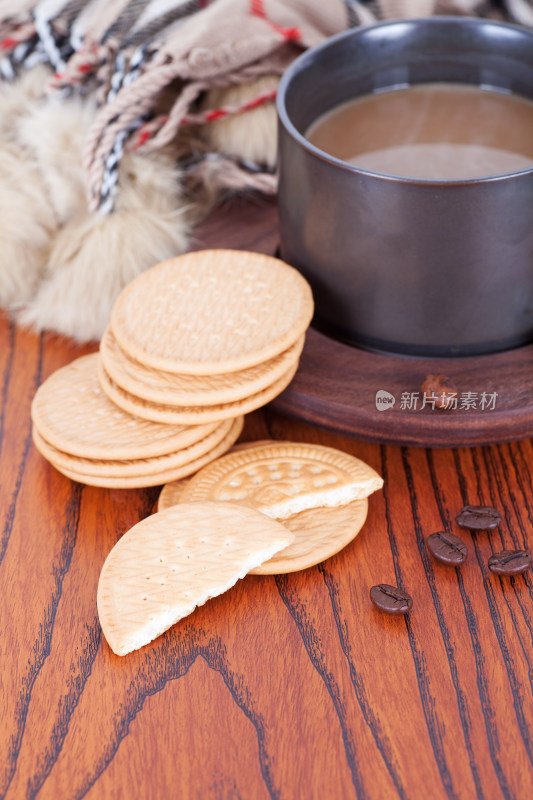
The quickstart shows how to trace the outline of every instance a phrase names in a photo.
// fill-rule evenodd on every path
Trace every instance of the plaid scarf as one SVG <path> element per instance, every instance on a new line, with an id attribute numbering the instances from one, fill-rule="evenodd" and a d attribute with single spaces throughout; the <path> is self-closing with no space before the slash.
<path id="1" fill-rule="evenodd" d="M 110 213 L 117 188 L 118 166 L 125 148 L 151 152 L 177 139 L 183 125 L 203 125 L 226 114 L 237 113 L 272 99 L 271 92 L 239 107 L 219 108 L 199 113 L 194 108 L 199 97 L 210 88 L 248 82 L 263 74 L 280 74 L 299 52 L 344 29 L 391 18 L 416 17 L 438 14 L 492 15 L 533 27 L 532 0 L 498 0 L 498 5 L 489 6 L 488 0 L 330 0 L 326 3 L 321 0 L 39 0 L 18 0 L 15 12 L 12 0 L 0 0 L 0 73 L 4 80 L 14 80 L 20 71 L 45 62 L 54 70 L 48 91 L 52 93 L 90 95 L 96 99 L 97 112 L 87 139 L 84 155 L 91 209 Z M 161 94 L 172 86 L 170 107 L 159 109 Z M 258 165 L 241 165 L 245 169 L 259 171 Z"/>

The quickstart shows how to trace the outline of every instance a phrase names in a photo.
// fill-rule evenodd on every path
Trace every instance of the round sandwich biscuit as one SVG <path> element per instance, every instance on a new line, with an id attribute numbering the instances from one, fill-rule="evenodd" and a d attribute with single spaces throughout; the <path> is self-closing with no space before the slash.
<path id="1" fill-rule="evenodd" d="M 243 370 L 271 359 L 290 348 L 305 332 L 313 316 L 313 300 L 309 284 L 298 271 L 276 258 L 251 252 L 227 250 L 204 250 L 186 254 L 166 261 L 142 273 L 121 292 L 112 311 L 110 327 L 121 349 L 132 358 L 147 366 L 173 373 L 193 375 L 211 375 Z"/>
<path id="2" fill-rule="evenodd" d="M 309 568 L 318 564 L 339 552 L 357 536 L 365 523 L 368 511 L 368 498 L 363 498 L 343 506 L 328 508 L 319 507 L 306 510 L 283 520 L 283 524 L 295 535 L 294 542 L 271 559 L 260 566 L 251 570 L 251 574 L 273 575 L 293 572 Z M 190 478 L 166 484 L 163 488 L 158 501 L 157 510 L 162 511 L 182 501 L 185 488 L 190 482 Z"/>
<path id="3" fill-rule="evenodd" d="M 121 460 L 154 457 L 174 452 L 201 440 L 215 430 L 216 422 L 192 426 L 180 424 L 168 425 L 134 416 L 113 404 L 101 388 L 97 372 L 100 354 L 94 353 L 77 359 L 49 376 L 38 389 L 32 403 L 31 415 L 33 423 L 43 439 L 59 450 L 83 458 Z"/>
<path id="4" fill-rule="evenodd" d="M 219 422 L 242 414 L 246 414 L 263 406 L 276 397 L 289 385 L 297 370 L 297 364 L 290 368 L 288 372 L 270 386 L 260 392 L 245 399 L 232 403 L 210 406 L 184 407 L 152 403 L 137 397 L 121 389 L 110 377 L 100 362 L 98 373 L 102 388 L 111 401 L 128 413 L 154 421 L 167 424 L 175 424 L 192 425 L 213 422 Z"/>
<path id="5" fill-rule="evenodd" d="M 185 487 L 182 497 L 182 501 L 193 502 L 205 500 L 239 502 L 252 507 L 275 519 L 285 519 L 309 508 L 341 506 L 365 497 L 383 486 L 383 479 L 366 463 L 342 451 L 320 445 L 279 442 L 272 445 L 267 445 L 229 454 L 203 470 Z"/>
<path id="6" fill-rule="evenodd" d="M 226 438 L 232 427 L 233 421 L 229 420 L 222 423 L 210 434 L 205 438 L 174 453 L 145 459 L 125 460 L 99 460 L 76 457 L 55 448 L 44 440 L 34 426 L 32 433 L 35 446 L 46 459 L 56 466 L 82 474 L 110 478 L 137 477 L 153 474 L 159 474 L 194 461 L 212 450 L 220 442 Z"/>
<path id="7" fill-rule="evenodd" d="M 267 361 L 244 370 L 218 375 L 205 376 L 180 375 L 148 367 L 130 358 L 119 346 L 109 326 L 103 335 L 100 345 L 100 352 L 102 363 L 109 377 L 123 390 L 139 398 L 155 403 L 185 406 L 210 406 L 235 402 L 249 397 L 267 388 L 284 375 L 299 360 L 304 342 L 304 336 L 300 337 L 289 349 Z"/>
<path id="8" fill-rule="evenodd" d="M 226 452 L 236 440 L 241 433 L 243 424 L 242 417 L 233 422 L 229 432 L 223 440 L 210 451 L 196 459 L 184 465 L 155 474 L 117 478 L 89 475 L 71 470 L 50 462 L 57 470 L 70 479 L 90 486 L 106 488 L 142 488 L 161 485 L 191 475 Z"/>

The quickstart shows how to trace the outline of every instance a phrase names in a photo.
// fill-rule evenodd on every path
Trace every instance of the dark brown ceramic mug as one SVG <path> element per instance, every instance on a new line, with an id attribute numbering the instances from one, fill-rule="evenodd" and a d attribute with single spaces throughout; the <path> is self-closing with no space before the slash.
<path id="1" fill-rule="evenodd" d="M 533 168 L 501 176 L 457 181 L 437 181 L 401 178 L 366 171 L 324 153 L 307 141 L 304 134 L 318 117 L 340 103 L 384 89 L 430 82 L 455 82 L 492 87 L 533 99 L 533 32 L 512 25 L 471 18 L 440 17 L 389 22 L 349 31 L 334 37 L 300 56 L 284 75 L 278 93 L 281 244 L 282 257 L 300 269 L 312 285 L 316 304 L 316 323 L 332 335 L 358 345 L 411 355 L 442 356 L 484 354 L 533 342 Z"/>

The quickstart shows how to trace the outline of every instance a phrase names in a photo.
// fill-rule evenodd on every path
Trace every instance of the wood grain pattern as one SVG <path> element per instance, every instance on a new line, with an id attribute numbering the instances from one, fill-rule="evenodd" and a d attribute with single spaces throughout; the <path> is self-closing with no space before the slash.
<path id="1" fill-rule="evenodd" d="M 488 572 L 487 558 L 502 547 L 533 547 L 533 448 L 531 440 L 467 449 L 429 449 L 379 445 L 324 432 L 315 427 L 283 417 L 269 408 L 249 415 L 242 439 L 287 439 L 331 445 L 364 459 L 385 477 L 385 488 L 370 498 L 368 521 L 354 543 L 318 567 L 279 577 L 249 576 L 178 624 L 152 645 L 121 659 L 103 642 L 96 612 L 96 584 L 104 558 L 122 533 L 153 510 L 158 490 L 103 490 L 74 484 L 55 471 L 31 446 L 29 406 L 37 384 L 55 369 L 94 347 L 78 348 L 63 338 L 27 334 L 0 318 L 0 776 L 0 797 L 12 799 L 190 798 L 223 799 L 349 798 L 386 800 L 525 800 L 533 784 L 533 583 L 531 573 L 504 579 Z M 226 211 L 224 226 L 212 219 L 204 230 L 205 244 L 254 246 L 273 253 L 276 241 L 275 207 L 268 205 L 247 212 L 246 225 L 228 230 L 232 215 Z M 432 560 L 424 542 L 429 533 L 447 528 L 458 532 L 469 547 L 469 560 L 458 570 Z M 414 597 L 413 611 L 405 618 L 384 617 L 369 603 L 369 588 L 380 581 L 404 586 Z M 465 502 L 495 505 L 503 513 L 502 525 L 491 534 L 459 532 L 453 518 Z"/>

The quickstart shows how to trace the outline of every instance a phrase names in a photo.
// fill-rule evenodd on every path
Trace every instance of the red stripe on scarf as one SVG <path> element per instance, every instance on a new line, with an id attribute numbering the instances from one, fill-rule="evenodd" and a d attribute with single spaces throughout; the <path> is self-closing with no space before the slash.
<path id="1" fill-rule="evenodd" d="M 252 15 L 260 17 L 269 23 L 273 29 L 284 37 L 288 41 L 300 40 L 302 37 L 300 30 L 296 27 L 290 28 L 284 28 L 278 25 L 268 18 L 264 6 L 263 0 L 250 0 L 250 8 Z"/>

